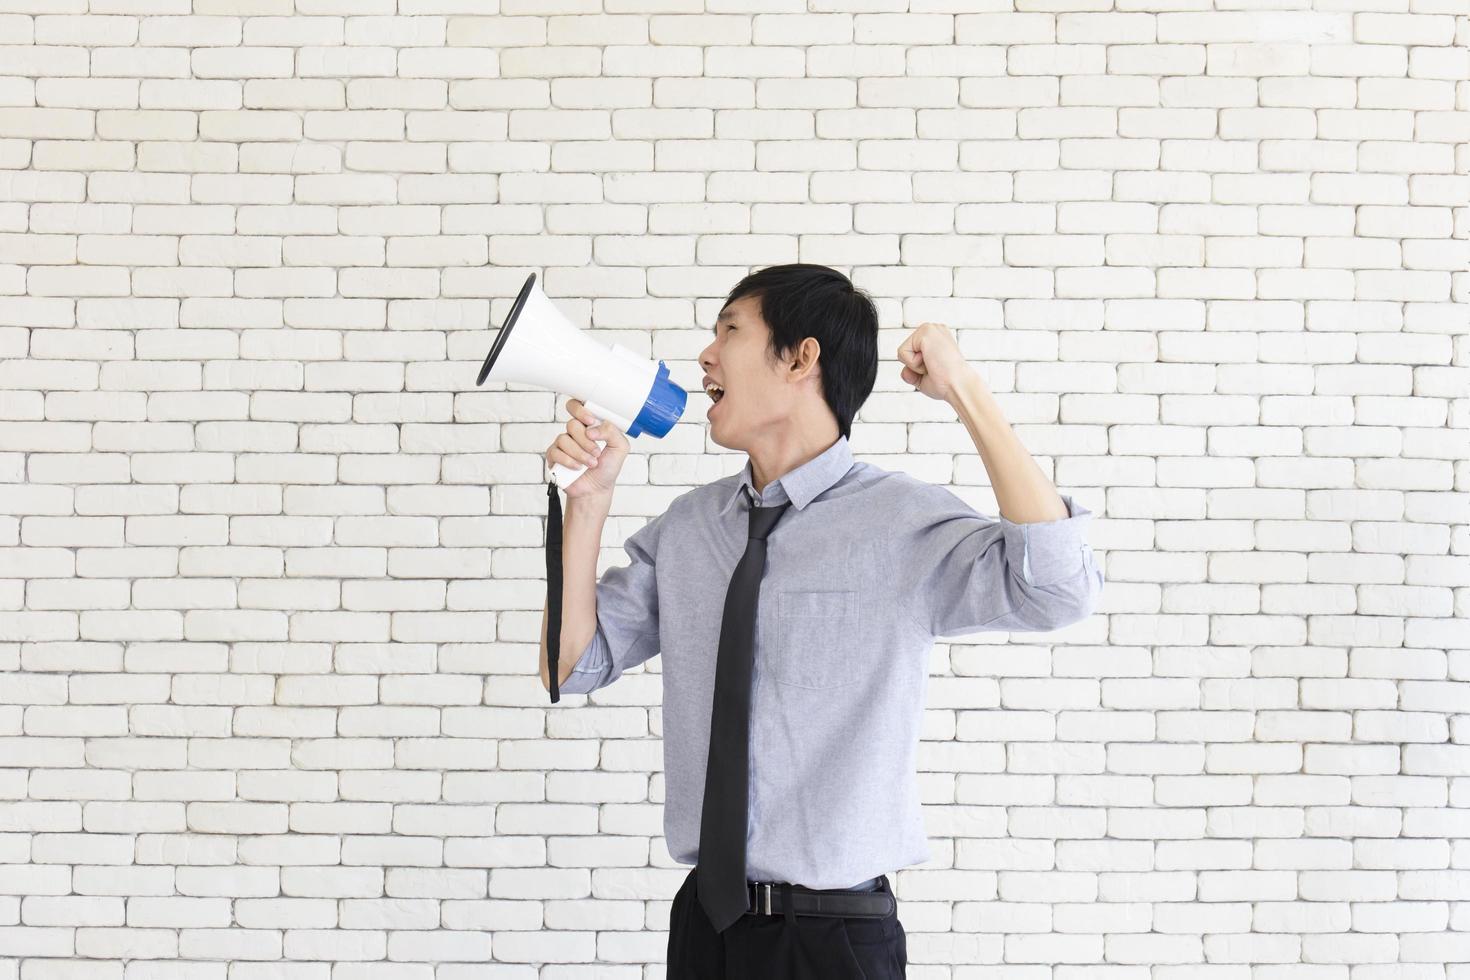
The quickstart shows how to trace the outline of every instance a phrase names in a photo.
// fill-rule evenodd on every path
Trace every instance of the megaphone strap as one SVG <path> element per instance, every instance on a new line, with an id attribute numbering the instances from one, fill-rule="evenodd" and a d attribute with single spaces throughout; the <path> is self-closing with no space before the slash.
<path id="1" fill-rule="evenodd" d="M 550 683 L 550 702 L 556 704 L 559 700 L 559 652 L 562 594 L 562 513 L 556 480 L 552 479 L 548 481 L 548 512 L 546 536 L 547 602 L 548 615 L 547 634 L 548 668 Z"/>

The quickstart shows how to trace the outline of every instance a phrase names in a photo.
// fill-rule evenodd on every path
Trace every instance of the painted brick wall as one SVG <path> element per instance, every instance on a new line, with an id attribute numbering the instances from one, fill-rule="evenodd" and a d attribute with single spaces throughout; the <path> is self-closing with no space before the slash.
<path id="1" fill-rule="evenodd" d="M 919 777 L 935 859 L 894 876 L 915 979 L 1470 979 L 1470 394 L 1470 12 L 1462 0 L 487 0 L 166 2 L 2 0 L 0 41 L 0 980 L 429 980 L 662 977 L 669 902 L 684 873 L 662 846 L 659 661 L 552 709 L 535 673 L 544 576 L 542 454 L 566 420 L 550 393 L 473 384 L 489 336 L 528 271 L 597 339 L 665 360 L 694 396 L 670 438 L 636 441 L 604 538 L 603 567 L 623 563 L 622 540 L 676 496 L 744 462 L 708 441 L 695 360 L 723 293 L 750 269 L 793 260 L 835 265 L 876 297 L 884 324 L 879 384 L 853 427 L 858 458 L 944 484 L 988 514 L 996 510 L 983 466 L 952 410 L 904 386 L 894 352 L 920 321 L 949 323 L 1045 471 L 1096 513 L 1090 537 L 1109 578 L 1098 614 L 1058 633 L 954 638 L 934 645 Z"/>

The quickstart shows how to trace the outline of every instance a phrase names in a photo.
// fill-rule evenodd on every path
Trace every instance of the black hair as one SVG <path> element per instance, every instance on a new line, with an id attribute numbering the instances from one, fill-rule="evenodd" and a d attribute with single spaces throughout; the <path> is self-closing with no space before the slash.
<path id="1" fill-rule="evenodd" d="M 767 356 L 779 360 L 798 347 L 803 338 L 812 337 L 820 343 L 819 363 L 824 399 L 835 416 L 841 436 L 850 438 L 851 421 L 874 388 L 878 367 L 877 344 L 879 323 L 876 308 L 868 294 L 854 286 L 847 276 L 834 269 L 817 264 L 795 263 L 767 267 L 744 277 L 728 294 L 721 312 L 733 302 L 747 296 L 759 297 L 761 314 L 771 333 Z"/>

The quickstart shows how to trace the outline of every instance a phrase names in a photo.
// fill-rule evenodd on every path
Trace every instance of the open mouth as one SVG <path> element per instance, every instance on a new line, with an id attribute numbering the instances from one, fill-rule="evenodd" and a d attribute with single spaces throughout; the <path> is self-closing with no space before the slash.
<path id="1" fill-rule="evenodd" d="M 711 383 L 705 389 L 714 404 L 718 404 L 722 399 L 725 393 L 723 388 L 717 384 Z"/>

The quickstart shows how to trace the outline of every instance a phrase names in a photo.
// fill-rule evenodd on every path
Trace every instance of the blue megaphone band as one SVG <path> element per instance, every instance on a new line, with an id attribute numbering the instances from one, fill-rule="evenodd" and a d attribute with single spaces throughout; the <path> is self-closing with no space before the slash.
<path id="1" fill-rule="evenodd" d="M 681 416 L 686 405 L 688 394 L 682 387 L 669 381 L 669 368 L 660 360 L 654 383 L 642 409 L 626 434 L 630 437 L 635 437 L 646 431 L 656 437 L 664 437 Z"/>

